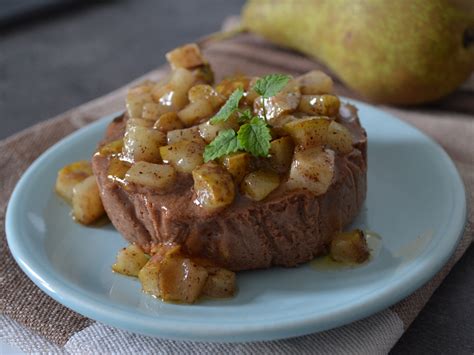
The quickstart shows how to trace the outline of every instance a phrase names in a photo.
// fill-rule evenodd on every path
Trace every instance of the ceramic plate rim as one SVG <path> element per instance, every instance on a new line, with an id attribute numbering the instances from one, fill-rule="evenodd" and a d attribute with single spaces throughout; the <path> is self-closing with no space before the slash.
<path id="1" fill-rule="evenodd" d="M 56 275 L 48 275 L 49 269 L 34 259 L 28 260 L 28 254 L 22 245 L 20 233 L 17 226 L 17 217 L 21 210 L 20 197 L 22 191 L 38 167 L 46 160 L 59 153 L 62 146 L 76 141 L 94 127 L 102 125 L 117 114 L 108 115 L 62 139 L 44 152 L 24 173 L 18 182 L 11 196 L 6 212 L 5 227 L 9 248 L 19 266 L 36 285 L 55 300 L 67 307 L 85 316 L 119 328 L 142 334 L 173 339 L 223 342 L 265 340 L 277 339 L 326 330 L 352 322 L 375 313 L 388 307 L 412 293 L 435 275 L 447 261 L 454 251 L 463 233 L 467 215 L 466 196 L 463 182 L 454 164 L 448 155 L 436 142 L 413 126 L 373 106 L 354 100 L 346 100 L 357 105 L 381 112 L 389 119 L 397 121 L 396 123 L 414 130 L 436 150 L 436 154 L 449 169 L 450 182 L 454 187 L 456 197 L 461 202 L 452 213 L 455 218 L 447 224 L 447 228 L 454 237 L 445 239 L 443 253 L 435 258 L 417 260 L 417 272 L 373 295 L 366 297 L 347 306 L 321 314 L 310 314 L 305 317 L 298 315 L 294 318 L 288 317 L 276 324 L 267 324 L 263 321 L 255 324 L 228 323 L 223 327 L 221 323 L 215 325 L 201 321 L 191 320 L 183 327 L 182 321 L 166 320 L 166 322 L 137 316 L 135 312 L 125 307 L 112 304 L 106 304 L 75 287 L 59 280 Z"/>

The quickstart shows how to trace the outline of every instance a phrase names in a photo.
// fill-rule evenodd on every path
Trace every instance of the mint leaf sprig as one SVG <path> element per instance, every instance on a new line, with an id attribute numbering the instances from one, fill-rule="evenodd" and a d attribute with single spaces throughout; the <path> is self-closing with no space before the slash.
<path id="1" fill-rule="evenodd" d="M 238 88 L 231 94 L 229 98 L 226 102 L 220 109 L 215 116 L 210 119 L 210 124 L 214 124 L 225 121 L 235 112 L 238 110 L 239 103 L 244 94 L 243 89 Z"/>
<path id="2" fill-rule="evenodd" d="M 218 135 L 210 144 L 205 147 L 204 156 L 204 161 L 207 162 L 228 154 L 233 153 L 241 149 L 241 148 L 236 132 L 232 129 L 228 129 L 226 130 L 220 131 Z"/>
<path id="3" fill-rule="evenodd" d="M 205 162 L 216 159 L 222 156 L 242 150 L 248 152 L 256 157 L 267 157 L 269 152 L 271 137 L 270 129 L 267 120 L 265 106 L 265 100 L 279 93 L 287 84 L 290 79 L 290 76 L 279 74 L 270 74 L 258 80 L 252 88 L 256 92 L 262 97 L 263 111 L 263 117 L 253 115 L 250 109 L 242 110 L 239 109 L 239 103 L 244 94 L 243 89 L 239 88 L 234 91 L 215 116 L 210 119 L 211 124 L 214 124 L 227 121 L 231 115 L 238 111 L 239 115 L 239 121 L 243 123 L 237 133 L 231 129 L 220 131 L 218 135 L 210 144 L 206 146 L 203 157 Z"/>
<path id="4" fill-rule="evenodd" d="M 243 149 L 256 157 L 267 157 L 269 152 L 271 136 L 270 130 L 267 124 L 262 120 L 259 117 L 255 116 L 250 121 L 241 126 L 238 132 L 237 137 L 239 144 Z"/>
<path id="5" fill-rule="evenodd" d="M 269 98 L 279 93 L 288 83 L 290 79 L 290 76 L 282 74 L 269 74 L 258 80 L 253 87 L 253 90 L 257 92 L 257 93 L 265 98 Z"/>
<path id="6" fill-rule="evenodd" d="M 258 80 L 253 87 L 253 90 L 262 97 L 263 119 L 268 123 L 266 112 L 266 99 L 276 95 L 278 93 L 287 85 L 290 79 L 289 75 L 277 74 L 270 74 Z"/>
<path id="7" fill-rule="evenodd" d="M 222 156 L 242 150 L 248 152 L 256 157 L 267 157 L 269 152 L 271 136 L 270 130 L 267 124 L 257 116 L 255 116 L 249 121 L 241 126 L 237 133 L 232 129 L 220 131 L 218 135 L 210 144 L 205 147 L 204 156 L 204 161 L 207 162 L 218 158 Z"/>

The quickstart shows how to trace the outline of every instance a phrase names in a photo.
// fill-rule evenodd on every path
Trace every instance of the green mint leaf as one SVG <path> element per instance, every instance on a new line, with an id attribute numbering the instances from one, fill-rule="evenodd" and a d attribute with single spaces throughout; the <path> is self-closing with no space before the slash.
<path id="1" fill-rule="evenodd" d="M 213 124 L 227 120 L 238 108 L 239 102 L 243 96 L 244 92 L 242 88 L 238 88 L 231 94 L 229 98 L 226 102 L 220 109 L 216 115 L 211 118 L 210 122 Z"/>
<path id="2" fill-rule="evenodd" d="M 243 125 L 239 129 L 237 137 L 240 145 L 243 149 L 255 156 L 258 157 L 258 156 L 267 157 L 269 153 L 270 143 L 271 137 L 270 130 L 266 123 L 259 118 L 254 116 L 250 122 Z"/>
<path id="3" fill-rule="evenodd" d="M 265 98 L 268 98 L 274 96 L 284 88 L 290 80 L 290 76 L 281 74 L 269 74 L 258 80 L 252 88 L 260 95 Z"/>
<path id="4" fill-rule="evenodd" d="M 254 116 L 251 110 L 249 109 L 247 109 L 243 111 L 240 111 L 239 122 L 241 123 L 246 122 L 251 120 Z"/>
<path id="5" fill-rule="evenodd" d="M 228 154 L 235 152 L 241 148 L 235 131 L 231 129 L 227 129 L 219 132 L 218 136 L 208 145 L 205 148 L 203 156 L 205 162 L 207 162 Z"/>

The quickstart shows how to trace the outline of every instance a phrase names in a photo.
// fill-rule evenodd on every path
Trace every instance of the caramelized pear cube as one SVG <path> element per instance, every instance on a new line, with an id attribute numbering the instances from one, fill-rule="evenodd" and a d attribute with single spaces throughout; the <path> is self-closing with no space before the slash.
<path id="1" fill-rule="evenodd" d="M 176 174 L 175 170 L 172 166 L 163 164 L 156 164 L 145 162 L 137 162 L 129 169 L 125 175 L 124 180 L 127 182 L 149 187 L 159 191 L 168 191 L 169 189 L 174 183 L 176 179 Z"/>
<path id="2" fill-rule="evenodd" d="M 301 95 L 299 92 L 281 92 L 276 95 L 269 98 L 258 97 L 258 98 L 254 100 L 253 107 L 256 114 L 262 117 L 264 116 L 264 113 L 271 124 L 273 124 L 273 120 L 277 119 L 280 116 L 289 114 L 295 111 L 298 107 L 300 101 Z"/>
<path id="3" fill-rule="evenodd" d="M 324 94 L 324 95 L 302 95 L 298 108 L 300 111 L 312 116 L 317 115 L 328 116 L 332 117 L 338 114 L 340 106 L 340 101 L 337 96 Z"/>
<path id="4" fill-rule="evenodd" d="M 201 138 L 200 135 L 199 128 L 197 127 L 191 127 L 189 128 L 172 130 L 167 132 L 167 143 L 170 144 L 176 143 L 182 141 L 199 141 L 203 143 Z"/>
<path id="5" fill-rule="evenodd" d="M 262 200 L 270 194 L 274 190 L 280 185 L 280 179 L 277 173 L 271 171 L 261 170 L 257 170 L 246 175 L 241 184 L 241 190 L 244 195 L 249 198 L 253 200 L 258 201 Z"/>
<path id="6" fill-rule="evenodd" d="M 167 254 L 161 263 L 159 274 L 159 286 L 162 299 L 166 301 L 171 301 L 187 303 L 193 303 L 200 295 L 208 277 L 208 271 L 203 267 L 198 265 L 187 258 L 185 258 L 177 254 Z"/>
<path id="7" fill-rule="evenodd" d="M 288 136 L 285 136 L 271 141 L 270 146 L 269 153 L 270 155 L 268 159 L 271 168 L 280 174 L 284 174 L 288 172 L 290 168 L 292 162 L 294 149 L 294 144 L 292 138 Z"/>
<path id="8" fill-rule="evenodd" d="M 343 154 L 350 153 L 353 149 L 353 139 L 351 134 L 349 130 L 344 126 L 333 120 L 328 127 L 327 145 L 333 149 Z"/>
<path id="9" fill-rule="evenodd" d="M 187 126 L 191 126 L 201 121 L 206 118 L 212 116 L 215 110 L 210 101 L 202 99 L 189 103 L 188 105 L 178 112 L 178 116 L 181 121 Z"/>
<path id="10" fill-rule="evenodd" d="M 56 183 L 55 188 L 56 192 L 69 203 L 72 203 L 73 191 L 74 186 L 81 182 L 88 177 L 92 175 L 92 170 L 90 162 L 85 160 L 81 160 L 67 165 L 60 169 L 57 175 Z"/>
<path id="11" fill-rule="evenodd" d="M 195 203 L 203 208 L 211 211 L 219 209 L 231 204 L 233 202 L 235 195 L 235 186 L 231 175 L 227 172 L 225 168 L 212 161 L 193 169 L 194 188 L 196 195 Z"/>
<path id="12" fill-rule="evenodd" d="M 304 149 L 317 146 L 326 146 L 340 153 L 345 154 L 349 152 L 353 149 L 352 144 L 352 136 L 346 127 L 333 120 L 323 117 L 309 117 L 309 118 L 292 121 L 286 124 L 284 128 L 290 135 L 298 146 Z"/>
<path id="13" fill-rule="evenodd" d="M 332 240 L 330 248 L 330 255 L 333 260 L 344 263 L 354 264 L 365 262 L 369 256 L 369 249 L 363 231 L 358 229 L 351 231 L 338 233 Z"/>
<path id="14" fill-rule="evenodd" d="M 141 126 L 128 124 L 124 137 L 123 155 L 127 160 L 134 161 L 145 161 L 153 163 L 157 163 L 161 162 L 159 150 L 160 146 L 166 144 L 166 136 L 164 133 L 154 129 Z"/>
<path id="15" fill-rule="evenodd" d="M 320 195 L 326 192 L 333 181 L 335 173 L 335 154 L 332 150 L 324 149 L 320 147 L 316 147 L 295 152 L 292 164 L 291 165 L 289 178 L 287 182 L 288 189 L 306 189 L 311 191 L 317 195 Z"/>
<path id="16" fill-rule="evenodd" d="M 162 132 L 166 133 L 170 131 L 175 130 L 182 129 L 184 126 L 180 119 L 179 118 L 176 112 L 169 112 L 160 116 L 156 122 L 155 123 L 153 127 L 154 128 Z"/>
<path id="17" fill-rule="evenodd" d="M 152 103 L 153 105 L 153 101 L 151 93 L 149 92 L 134 90 L 130 90 L 127 95 L 126 100 L 126 105 L 128 116 L 131 118 L 142 118 L 143 108 L 145 104 Z"/>
<path id="18" fill-rule="evenodd" d="M 196 78 L 192 72 L 183 68 L 178 68 L 172 72 L 169 82 L 165 85 L 159 84 L 155 86 L 151 93 L 154 101 L 160 105 L 160 114 L 163 114 L 167 112 L 177 111 L 181 109 L 189 102 L 187 94 L 189 89 L 194 85 Z"/>
<path id="19" fill-rule="evenodd" d="M 227 155 L 220 159 L 221 163 L 233 177 L 236 183 L 240 183 L 245 176 L 249 173 L 251 167 L 251 163 L 252 159 L 249 153 L 243 152 L 238 152 L 233 154 Z"/>
<path id="20" fill-rule="evenodd" d="M 152 257 L 148 261 L 140 270 L 138 273 L 138 277 L 142 286 L 142 290 L 147 293 L 160 298 L 161 294 L 159 284 L 159 274 L 161 266 L 161 259 L 156 258 Z"/>
<path id="21" fill-rule="evenodd" d="M 124 182 L 124 178 L 127 172 L 130 168 L 132 164 L 128 162 L 120 159 L 116 157 L 114 157 L 109 160 L 109 165 L 107 173 L 107 178 L 111 180 L 117 182 L 122 183 Z"/>
<path id="22" fill-rule="evenodd" d="M 155 121 L 159 118 L 163 111 L 159 104 L 158 104 L 154 102 L 148 102 L 143 105 L 142 112 L 141 116 L 143 119 Z"/>
<path id="23" fill-rule="evenodd" d="M 331 122 L 328 118 L 322 117 L 307 117 L 309 118 L 300 119 L 289 122 L 283 128 L 289 133 L 296 145 L 304 149 L 316 146 L 320 146 L 325 144 L 329 126 Z"/>
<path id="24" fill-rule="evenodd" d="M 233 129 L 236 131 L 240 128 L 237 120 L 235 116 L 225 121 L 214 123 L 208 121 L 199 125 L 199 132 L 201 137 L 208 143 L 212 142 L 216 138 L 220 131 L 228 129 Z"/>
<path id="25" fill-rule="evenodd" d="M 117 155 L 121 153 L 123 148 L 123 139 L 119 139 L 110 142 L 104 145 L 99 148 L 99 154 L 105 156 L 112 156 Z"/>
<path id="26" fill-rule="evenodd" d="M 78 222 L 86 225 L 91 224 L 104 215 L 105 211 L 101 199 L 95 176 L 91 175 L 73 187 L 72 206 L 74 219 Z"/>
<path id="27" fill-rule="evenodd" d="M 182 140 L 162 147 L 160 147 L 160 154 L 164 162 L 172 165 L 177 171 L 185 173 L 190 173 L 197 167 L 203 163 L 203 154 L 205 146 L 203 142 Z"/>
<path id="28" fill-rule="evenodd" d="M 229 77 L 224 79 L 218 84 L 216 86 L 216 91 L 227 98 L 236 90 L 239 88 L 243 90 L 247 90 L 249 88 L 250 78 L 243 75 L 237 75 Z"/>
<path id="29" fill-rule="evenodd" d="M 218 298 L 222 298 L 231 297 L 235 294 L 236 288 L 236 276 L 234 272 L 222 268 L 218 268 L 212 272 L 208 268 L 208 277 L 204 285 L 202 290 L 202 294 L 211 297 Z"/>
<path id="30" fill-rule="evenodd" d="M 333 93 L 333 80 L 328 75 L 321 71 L 317 70 L 313 70 L 297 78 L 298 83 L 300 84 L 300 90 L 303 95 L 315 95 Z"/>
<path id="31" fill-rule="evenodd" d="M 154 123 L 150 120 L 148 120 L 141 118 L 129 118 L 126 123 L 126 128 L 137 126 L 148 128 L 152 128 L 153 124 Z"/>
<path id="32" fill-rule="evenodd" d="M 113 271 L 126 275 L 131 276 L 138 276 L 139 272 L 145 265 L 148 261 L 148 257 L 141 248 L 134 244 L 131 244 L 125 248 L 121 249 L 117 255 L 116 260 L 112 267 Z"/>
<path id="33" fill-rule="evenodd" d="M 191 43 L 177 48 L 167 53 L 166 56 L 167 60 L 173 69 L 180 68 L 184 68 L 189 69 L 197 67 L 206 63 L 202 56 L 201 52 L 199 48 L 196 43 Z"/>
<path id="34" fill-rule="evenodd" d="M 192 103 L 203 100 L 208 101 L 214 109 L 218 108 L 225 103 L 226 98 L 218 93 L 212 86 L 204 84 L 199 84 L 194 86 L 189 90 L 188 95 L 189 101 Z"/>

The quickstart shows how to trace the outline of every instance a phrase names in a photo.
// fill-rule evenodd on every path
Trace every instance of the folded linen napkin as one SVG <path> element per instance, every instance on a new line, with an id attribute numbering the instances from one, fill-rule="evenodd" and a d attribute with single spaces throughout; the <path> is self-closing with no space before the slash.
<path id="1" fill-rule="evenodd" d="M 8 250 L 4 229 L 5 213 L 8 200 L 16 182 L 28 166 L 45 150 L 67 134 L 105 115 L 122 109 L 126 87 L 111 93 L 30 128 L 0 142 L 0 256 L 0 340 L 11 343 L 26 352 L 117 353 L 152 352 L 159 353 L 273 353 L 287 354 L 296 353 L 385 353 L 389 351 L 421 310 L 432 294 L 472 242 L 473 236 L 474 213 L 470 211 L 465 233 L 454 254 L 440 272 L 429 282 L 410 296 L 393 306 L 368 318 L 336 329 L 297 338 L 277 341 L 233 344 L 218 344 L 172 341 L 136 335 L 88 319 L 62 306 L 39 290 L 17 266 Z M 472 78 L 464 87 L 438 104 L 414 109 L 403 109 L 379 106 L 416 126 L 439 142 L 453 159 L 466 184 L 469 207 L 474 203 L 474 158 L 473 131 L 474 95 Z M 204 41 L 205 54 L 212 64 L 218 80 L 224 76 L 238 72 L 253 74 L 263 74 L 271 72 L 286 72 L 296 75 L 322 66 L 296 53 L 278 48 L 252 35 L 242 34 L 233 39 L 220 42 Z M 138 79 L 157 79 L 165 75 L 168 69 L 163 67 Z M 337 94 L 352 97 L 356 96 L 339 83 L 335 83 Z"/>

